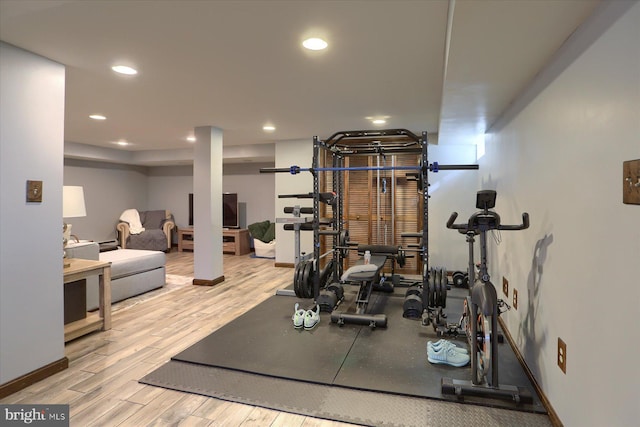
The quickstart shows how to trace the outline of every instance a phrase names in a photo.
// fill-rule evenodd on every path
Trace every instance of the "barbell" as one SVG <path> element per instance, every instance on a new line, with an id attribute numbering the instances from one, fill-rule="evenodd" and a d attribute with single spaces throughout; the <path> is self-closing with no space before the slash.
<path id="1" fill-rule="evenodd" d="M 322 172 L 326 171 L 330 172 L 339 171 L 389 171 L 396 170 L 419 171 L 423 170 L 423 166 L 419 165 L 413 166 L 361 166 L 339 167 L 329 167 L 305 168 L 295 165 L 288 168 L 262 168 L 258 171 L 261 173 L 290 173 L 293 175 L 298 174 L 301 172 Z M 441 165 L 437 162 L 433 162 L 429 166 L 424 168 L 425 169 L 432 172 L 437 172 L 441 170 L 476 170 L 480 168 L 477 164 L 459 165 Z"/>

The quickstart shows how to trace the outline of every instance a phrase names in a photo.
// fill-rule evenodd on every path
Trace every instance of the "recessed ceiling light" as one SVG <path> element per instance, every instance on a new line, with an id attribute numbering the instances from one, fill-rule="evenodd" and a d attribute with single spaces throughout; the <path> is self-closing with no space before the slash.
<path id="1" fill-rule="evenodd" d="M 326 48 L 327 48 L 328 44 L 326 41 L 320 38 L 309 38 L 305 40 L 304 40 L 302 44 L 307 49 L 316 51 L 318 50 L 322 50 Z"/>
<path id="2" fill-rule="evenodd" d="M 128 142 L 124 140 L 119 140 L 121 141 L 117 141 L 116 144 L 122 146 L 126 146 L 130 145 L 129 142 Z"/>
<path id="3" fill-rule="evenodd" d="M 379 115 L 381 116 L 371 116 L 365 117 L 365 119 L 370 121 L 375 125 L 381 125 L 386 124 L 388 118 L 389 120 L 390 116 L 385 116 Z"/>
<path id="4" fill-rule="evenodd" d="M 88 116 L 92 119 L 97 120 L 106 120 L 106 117 L 102 115 L 93 114 L 95 115 L 93 115 Z"/>
<path id="5" fill-rule="evenodd" d="M 112 70 L 118 73 L 128 75 L 134 75 L 138 73 L 138 71 L 128 66 L 121 65 L 117 65 L 112 67 Z"/>
<path id="6" fill-rule="evenodd" d="M 272 132 L 276 130 L 275 126 L 271 125 L 265 125 L 264 127 L 263 125 L 263 130 L 267 132 Z"/>
<path id="7" fill-rule="evenodd" d="M 195 136 L 189 136 L 185 139 L 187 139 L 187 141 L 191 142 L 195 142 L 196 140 Z"/>

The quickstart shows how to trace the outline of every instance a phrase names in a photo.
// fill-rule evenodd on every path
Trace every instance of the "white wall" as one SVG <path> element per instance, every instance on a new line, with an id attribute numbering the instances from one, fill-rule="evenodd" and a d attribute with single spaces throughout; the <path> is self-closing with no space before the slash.
<path id="1" fill-rule="evenodd" d="M 446 228 L 446 223 L 453 211 L 460 213 L 458 223 L 474 212 L 475 198 L 477 190 L 478 170 L 443 170 L 436 173 L 429 173 L 429 180 L 430 184 L 429 191 L 430 196 L 428 209 L 429 219 L 429 267 L 443 266 L 450 270 L 466 271 L 468 262 L 468 247 L 464 236 L 457 232 Z M 428 152 L 430 163 L 437 162 L 442 165 L 463 165 L 476 164 L 476 147 L 472 145 L 464 145 L 444 144 L 442 145 L 429 145 Z M 402 241 L 403 246 L 410 243 Z"/>
<path id="2" fill-rule="evenodd" d="M 189 225 L 189 194 L 193 192 L 193 165 L 187 165 L 185 166 L 171 166 L 155 167 L 149 168 L 148 182 L 148 202 L 147 209 L 152 210 L 159 210 L 163 209 L 170 210 L 173 214 L 178 228 L 184 227 Z"/>
<path id="3" fill-rule="evenodd" d="M 566 426 L 618 426 L 637 425 L 640 414 L 638 402 L 640 335 L 637 318 L 640 313 L 640 288 L 638 284 L 638 263 L 640 259 L 640 206 L 622 204 L 622 162 L 640 157 L 640 4 L 636 4 L 608 30 L 601 17 L 620 5 L 609 2 L 575 37 L 589 38 L 596 31 L 605 32 L 581 53 L 565 48 L 564 55 L 574 55 L 576 59 L 543 85 L 539 95 L 516 113 L 487 142 L 487 155 L 481 160 L 480 187 L 498 190 L 497 210 L 505 222 L 517 222 L 523 210 L 531 214 L 531 229 L 524 231 L 502 233 L 503 244 L 491 250 L 491 270 L 494 282 L 501 283 L 503 274 L 519 292 L 519 309 L 507 312 L 503 317 L 534 375 Z M 567 343 L 567 374 L 562 373 L 555 362 L 558 336 Z M 580 46 L 576 38 L 572 46 Z"/>
<path id="4" fill-rule="evenodd" d="M 64 358 L 63 295 L 62 272 L 62 212 L 64 93 L 65 70 L 64 66 L 28 52 L 0 42 L 0 228 L 0 385 Z M 42 203 L 26 203 L 26 180 L 39 180 L 43 182 Z"/>
<path id="5" fill-rule="evenodd" d="M 276 168 L 288 168 L 293 165 L 308 168 L 312 166 L 313 148 L 313 140 L 310 138 L 305 140 L 287 141 L 276 142 Z M 299 174 L 281 173 L 275 174 L 275 188 L 276 196 L 290 194 L 305 194 L 313 192 L 313 178 L 310 172 L 304 172 Z M 294 251 L 295 247 L 294 231 L 285 231 L 282 224 L 276 224 L 276 262 L 293 264 L 295 259 Z M 293 216 L 284 212 L 284 207 L 298 205 L 302 207 L 313 207 L 313 199 L 279 198 L 275 202 L 275 218 Z M 301 252 L 313 253 L 313 231 L 300 231 Z M 302 215 L 303 217 L 312 215 Z"/>
<path id="6" fill-rule="evenodd" d="M 148 168 L 145 167 L 69 159 L 64 160 L 64 185 L 76 185 L 83 186 L 87 213 L 87 217 L 66 219 L 72 226 L 72 233 L 81 239 L 101 241 L 116 239 L 116 225 L 120 216 L 125 209 L 135 208 L 141 210 L 146 210 L 148 206 L 147 181 Z"/>

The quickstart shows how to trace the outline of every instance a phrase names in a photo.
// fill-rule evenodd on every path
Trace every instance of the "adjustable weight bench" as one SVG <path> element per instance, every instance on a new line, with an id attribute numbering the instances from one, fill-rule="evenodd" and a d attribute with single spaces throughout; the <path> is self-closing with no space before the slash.
<path id="1" fill-rule="evenodd" d="M 367 309 L 374 284 L 378 282 L 380 278 L 380 273 L 387 259 L 386 255 L 376 255 L 372 254 L 369 264 L 364 264 L 363 258 L 354 266 L 348 269 L 341 278 L 341 282 L 360 283 L 360 288 L 356 300 L 356 305 L 355 312 L 333 311 L 331 314 L 331 322 L 340 325 L 347 323 L 351 323 L 370 326 L 371 328 L 380 327 L 386 327 L 387 323 L 387 317 L 383 314 L 371 314 L 367 313 Z"/>

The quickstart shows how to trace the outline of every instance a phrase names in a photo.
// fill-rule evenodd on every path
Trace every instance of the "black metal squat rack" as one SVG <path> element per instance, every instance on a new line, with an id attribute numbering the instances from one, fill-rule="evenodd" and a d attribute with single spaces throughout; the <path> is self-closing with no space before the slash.
<path id="1" fill-rule="evenodd" d="M 478 165 L 441 165 L 435 162 L 429 164 L 427 132 L 423 131 L 420 137 L 407 129 L 388 129 L 384 130 L 361 130 L 336 132 L 324 141 L 316 136 L 313 139 L 313 159 L 311 168 L 302 168 L 298 166 L 287 168 L 264 168 L 259 171 L 263 173 L 287 173 L 295 174 L 308 171 L 313 175 L 313 243 L 313 259 L 300 268 L 296 266 L 294 281 L 302 282 L 308 288 L 302 292 L 307 297 L 317 298 L 326 278 L 332 275 L 320 271 L 320 243 L 320 235 L 333 235 L 332 261 L 330 265 L 334 279 L 340 277 L 343 272 L 343 261 L 348 253 L 348 231 L 344 227 L 343 208 L 344 175 L 342 172 L 360 170 L 382 171 L 387 170 L 401 170 L 412 171 L 418 183 L 418 189 L 422 191 L 423 208 L 422 217 L 422 234 L 415 233 L 410 237 L 421 237 L 420 244 L 416 251 L 421 256 L 422 266 L 422 285 L 427 288 L 430 272 L 429 265 L 428 220 L 429 182 L 428 173 L 443 170 L 461 170 L 478 169 Z M 383 156 L 389 154 L 413 154 L 420 155 L 419 166 L 375 166 L 349 167 L 345 166 L 345 158 L 352 156 Z M 333 216 L 330 229 L 321 229 L 325 224 L 321 224 L 320 203 L 331 204 Z M 334 195 L 321 192 L 319 172 L 332 172 L 332 186 Z M 321 156 L 325 151 L 331 154 L 332 166 L 324 167 L 320 165 Z M 298 275 L 306 280 L 298 280 Z"/>

